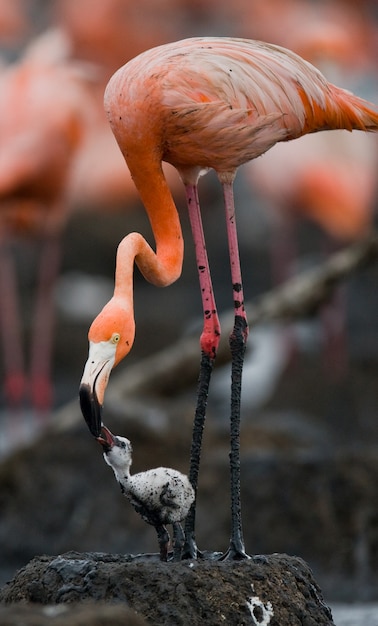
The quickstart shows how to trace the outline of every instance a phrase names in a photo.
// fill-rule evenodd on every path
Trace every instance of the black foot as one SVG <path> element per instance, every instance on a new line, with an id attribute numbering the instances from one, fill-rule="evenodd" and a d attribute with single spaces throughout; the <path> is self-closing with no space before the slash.
<path id="1" fill-rule="evenodd" d="M 203 557 L 203 552 L 200 551 L 197 546 L 194 538 L 190 537 L 189 539 L 187 538 L 184 545 L 181 558 L 183 560 L 195 560 Z"/>
<path id="2" fill-rule="evenodd" d="M 235 561 L 240 560 L 250 559 L 251 557 L 245 552 L 244 545 L 243 541 L 235 541 L 231 540 L 228 550 L 219 557 L 218 561 L 233 560 Z"/>
<path id="3" fill-rule="evenodd" d="M 219 557 L 218 561 L 229 561 L 227 560 L 239 561 L 252 558 L 243 550 L 237 550 L 234 548 L 229 547 L 229 549 Z"/>

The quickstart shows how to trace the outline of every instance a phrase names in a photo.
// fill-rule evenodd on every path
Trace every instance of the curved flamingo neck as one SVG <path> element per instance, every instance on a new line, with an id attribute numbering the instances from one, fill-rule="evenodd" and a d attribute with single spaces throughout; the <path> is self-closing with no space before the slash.
<path id="1" fill-rule="evenodd" d="M 135 184 L 140 194 L 150 221 L 156 244 L 156 253 L 140 233 L 131 233 L 122 240 L 118 248 L 117 259 L 115 289 L 115 295 L 122 292 L 124 288 L 132 288 L 132 268 L 134 259 L 145 279 L 157 286 L 166 286 L 178 279 L 181 273 L 184 251 L 182 231 L 178 214 L 173 198 L 163 173 L 160 162 L 144 159 L 139 163 L 131 158 L 126 158 L 127 162 Z"/>

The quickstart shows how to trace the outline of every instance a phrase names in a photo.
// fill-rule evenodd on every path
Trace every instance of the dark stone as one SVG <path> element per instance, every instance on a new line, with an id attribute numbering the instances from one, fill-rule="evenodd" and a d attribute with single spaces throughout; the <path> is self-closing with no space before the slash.
<path id="1" fill-rule="evenodd" d="M 156 555 L 123 556 L 100 553 L 84 553 L 70 552 L 62 555 L 36 557 L 16 574 L 15 578 L 0 590 L 0 603 L 6 605 L 13 603 L 36 603 L 48 605 L 57 605 L 90 601 L 107 602 L 109 607 L 125 605 L 147 621 L 139 622 L 166 626 L 204 625 L 211 626 L 221 624 L 240 626 L 250 624 L 263 624 L 271 626 L 313 626 L 318 625 L 331 626 L 333 622 L 330 610 L 323 601 L 321 592 L 308 566 L 302 559 L 281 554 L 259 556 L 243 561 L 216 561 L 210 553 L 202 560 L 162 563 Z M 86 626 L 98 623 L 88 616 Z"/>
<path id="2" fill-rule="evenodd" d="M 20 626 L 21 624 L 29 626 L 80 626 L 143 626 L 147 624 L 146 620 L 124 604 L 116 603 L 85 601 L 77 603 L 49 605 L 33 604 L 22 604 L 7 606 L 0 606 L 0 622 L 2 626 Z"/>

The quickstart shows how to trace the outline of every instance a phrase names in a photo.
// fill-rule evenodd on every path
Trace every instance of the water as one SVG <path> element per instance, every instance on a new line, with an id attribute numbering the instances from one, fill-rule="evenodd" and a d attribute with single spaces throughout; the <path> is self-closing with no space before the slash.
<path id="1" fill-rule="evenodd" d="M 350 604 L 331 604 L 332 613 L 335 626 L 378 626 L 378 603 Z"/>

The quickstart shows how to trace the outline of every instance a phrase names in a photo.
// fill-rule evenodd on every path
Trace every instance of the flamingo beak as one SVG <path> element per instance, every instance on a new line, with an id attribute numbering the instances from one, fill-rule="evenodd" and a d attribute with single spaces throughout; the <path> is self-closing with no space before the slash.
<path id="1" fill-rule="evenodd" d="M 87 362 L 85 366 L 79 390 L 80 407 L 84 418 L 92 435 L 97 438 L 101 435 L 102 419 L 102 413 L 104 394 L 115 359 L 115 350 L 109 352 L 109 346 L 108 342 L 101 342 L 99 343 L 90 343 L 89 354 Z"/>
<path id="2" fill-rule="evenodd" d="M 97 440 L 101 445 L 103 449 L 104 453 L 106 453 L 115 445 L 116 441 L 114 436 L 111 432 L 106 426 L 102 425 L 101 430 L 101 435 L 96 438 Z"/>
<path id="3" fill-rule="evenodd" d="M 79 397 L 81 410 L 84 418 L 91 433 L 94 437 L 98 437 L 101 431 L 102 417 L 102 406 L 98 401 L 96 391 L 91 389 L 91 388 L 88 384 L 82 383 L 79 389 Z"/>

